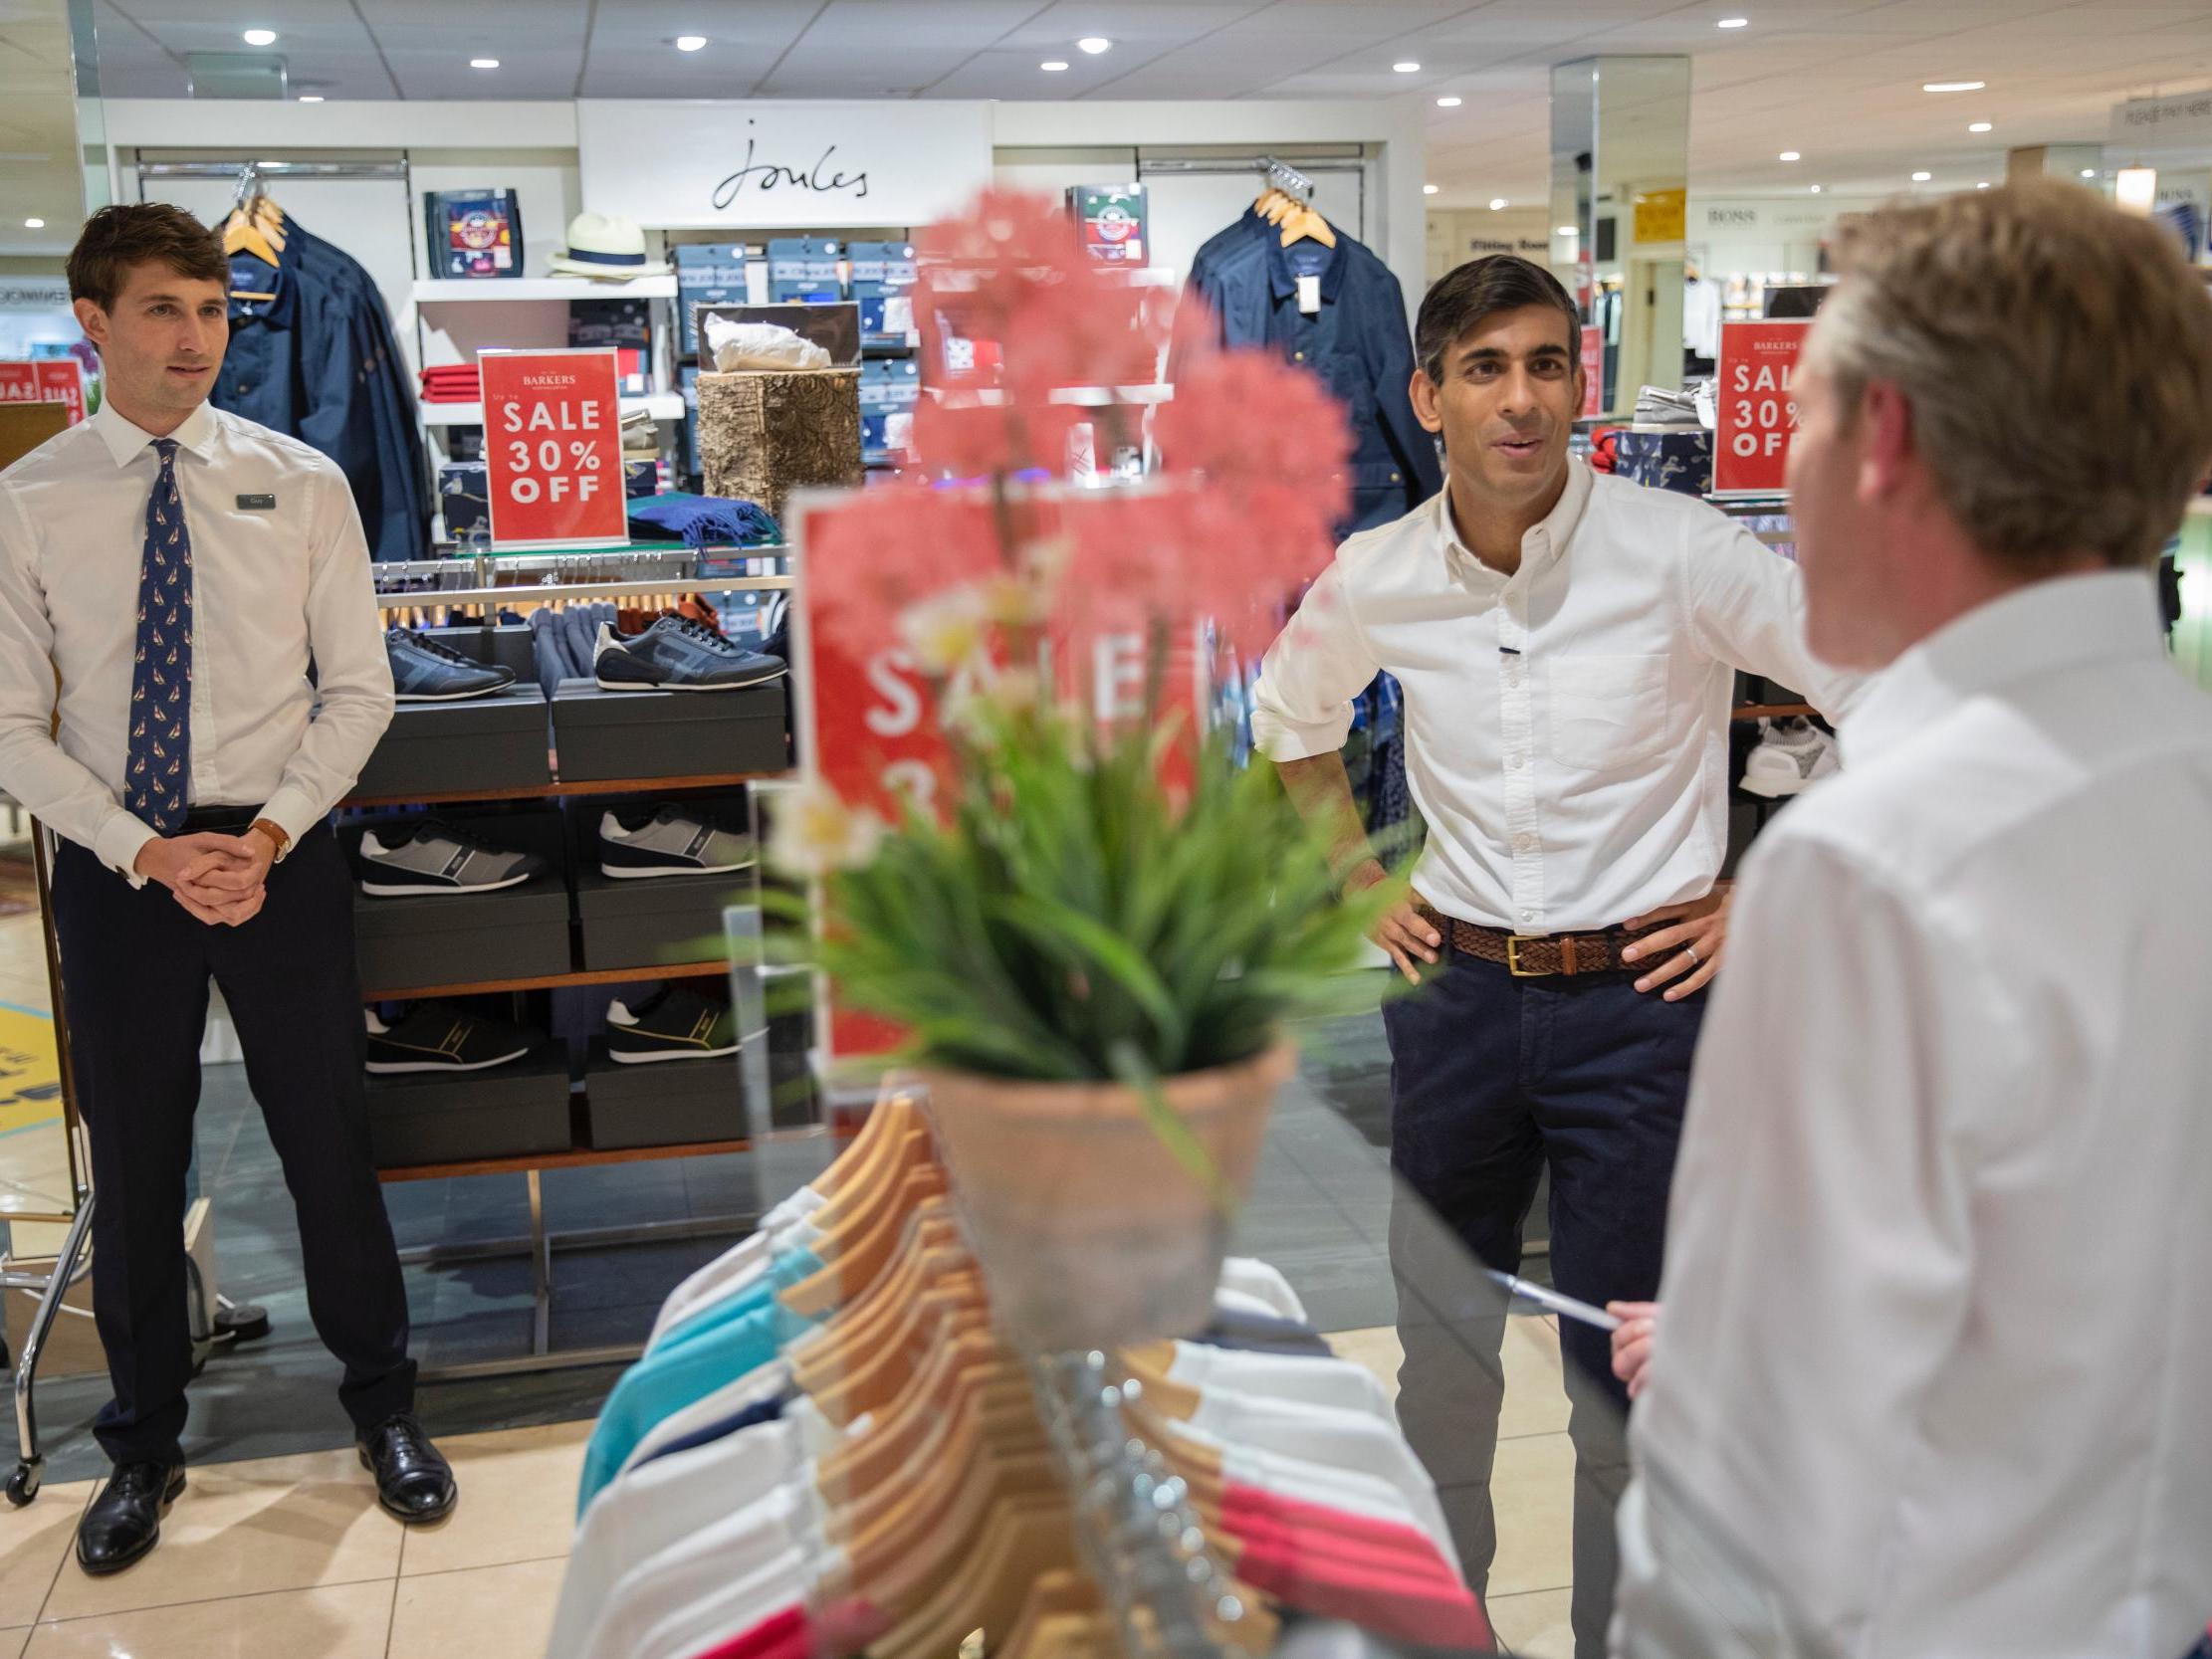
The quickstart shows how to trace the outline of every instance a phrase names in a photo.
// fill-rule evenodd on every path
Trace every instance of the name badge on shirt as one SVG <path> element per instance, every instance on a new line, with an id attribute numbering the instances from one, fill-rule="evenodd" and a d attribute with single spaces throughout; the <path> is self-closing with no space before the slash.
<path id="1" fill-rule="evenodd" d="M 1301 313 L 1308 315 L 1319 314 L 1322 306 L 1321 277 L 1317 276 L 1300 276 L 1295 279 L 1298 307 Z"/>
<path id="2" fill-rule="evenodd" d="M 236 497 L 236 510 L 247 512 L 273 512 L 277 506 L 277 497 L 273 494 L 241 494 Z"/>

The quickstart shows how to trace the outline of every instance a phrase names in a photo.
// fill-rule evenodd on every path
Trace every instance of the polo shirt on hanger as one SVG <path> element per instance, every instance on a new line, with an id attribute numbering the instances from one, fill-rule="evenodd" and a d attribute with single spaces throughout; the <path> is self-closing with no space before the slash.
<path id="1" fill-rule="evenodd" d="M 617 1472 L 625 1474 L 681 1436 L 705 1424 L 731 1418 L 762 1401 L 772 1399 L 782 1401 L 787 1416 L 793 1385 L 790 1364 L 780 1356 L 737 1378 L 655 1423 L 626 1455 Z"/>
<path id="2" fill-rule="evenodd" d="M 828 1199 L 804 1186 L 763 1215 L 759 1229 L 683 1280 L 664 1300 L 646 1347 L 648 1351 L 660 1342 L 665 1332 L 764 1270 L 778 1249 L 807 1249 L 818 1236 L 807 1219 L 825 1205 Z"/>
<path id="3" fill-rule="evenodd" d="M 737 1608 L 742 1615 L 733 1627 L 739 1630 L 803 1597 L 828 1550 L 821 1534 L 821 1508 L 812 1488 L 780 1484 L 765 1496 L 692 1532 L 624 1571 L 602 1600 L 584 1641 L 570 1654 L 549 1654 L 549 1659 L 642 1659 L 650 1651 L 684 1652 L 684 1647 L 647 1640 L 658 1625 Z"/>
<path id="4" fill-rule="evenodd" d="M 1210 1347 L 1202 1343 L 1180 1342 L 1174 1345 L 1174 1358 L 1166 1373 L 1170 1379 L 1201 1389 L 1252 1394 L 1366 1413 L 1395 1428 L 1397 1419 L 1389 1395 L 1371 1371 L 1351 1361 L 1313 1355 L 1260 1352 Z"/>
<path id="5" fill-rule="evenodd" d="M 1255 1300 L 1265 1306 L 1248 1311 L 1267 1313 L 1303 1324 L 1308 1322 L 1307 1311 L 1286 1278 L 1270 1264 L 1256 1258 L 1230 1256 L 1223 1260 L 1217 1292 L 1229 1292 Z"/>

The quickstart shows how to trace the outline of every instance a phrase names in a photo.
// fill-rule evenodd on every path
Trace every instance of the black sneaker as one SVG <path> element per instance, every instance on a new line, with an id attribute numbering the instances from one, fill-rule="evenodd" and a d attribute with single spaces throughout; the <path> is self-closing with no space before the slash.
<path id="1" fill-rule="evenodd" d="M 757 686 L 782 678 L 788 670 L 784 661 L 746 650 L 706 625 L 676 616 L 663 617 L 640 635 L 625 638 L 602 622 L 596 639 L 594 669 L 597 685 L 608 690 L 722 691 Z"/>
<path id="2" fill-rule="evenodd" d="M 673 803 L 635 811 L 605 811 L 599 825 L 601 872 L 613 879 L 639 879 L 739 871 L 752 868 L 757 861 L 752 838 L 719 828 L 695 811 Z"/>
<path id="3" fill-rule="evenodd" d="M 732 1008 L 689 990 L 668 986 L 633 1011 L 617 1000 L 607 1012 L 607 1035 L 610 1058 L 619 1064 L 640 1064 L 737 1054 L 740 1045 Z"/>
<path id="4" fill-rule="evenodd" d="M 438 1002 L 413 1004 L 396 1023 L 387 1027 L 372 1010 L 363 1009 L 369 1039 L 365 1071 L 376 1075 L 481 1071 L 517 1061 L 529 1053 L 535 1041 L 533 1034 L 520 1028 L 485 1020 Z"/>
<path id="5" fill-rule="evenodd" d="M 503 667 L 490 667 L 421 634 L 396 625 L 386 631 L 387 654 L 393 678 L 396 699 L 403 702 L 458 701 L 486 696 L 506 689 L 516 681 L 515 672 Z"/>
<path id="6" fill-rule="evenodd" d="M 377 830 L 365 832 L 359 851 L 365 869 L 360 888 L 368 896 L 385 897 L 488 892 L 521 885 L 551 868 L 549 861 L 537 855 L 500 849 L 474 835 L 434 819 L 426 819 L 397 841 L 386 841 Z"/>

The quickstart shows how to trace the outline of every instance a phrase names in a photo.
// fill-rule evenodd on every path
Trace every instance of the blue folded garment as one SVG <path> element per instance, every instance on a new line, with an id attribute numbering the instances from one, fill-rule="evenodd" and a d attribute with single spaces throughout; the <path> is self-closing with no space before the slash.
<path id="1" fill-rule="evenodd" d="M 630 501 L 628 505 L 629 528 L 633 539 L 680 539 L 688 548 L 715 545 L 759 546 L 780 543 L 782 536 L 774 518 L 755 503 L 745 501 L 672 493 Z"/>

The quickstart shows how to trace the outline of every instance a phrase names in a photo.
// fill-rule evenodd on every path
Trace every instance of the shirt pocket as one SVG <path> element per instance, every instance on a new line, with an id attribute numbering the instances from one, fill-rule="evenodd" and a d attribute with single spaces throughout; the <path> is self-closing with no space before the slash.
<path id="1" fill-rule="evenodd" d="M 1665 746 L 1670 725 L 1668 660 L 1664 655 L 1586 655 L 1558 659 L 1550 670 L 1550 733 L 1553 758 L 1565 766 L 1592 771 L 1614 771 L 1649 760 Z"/>

